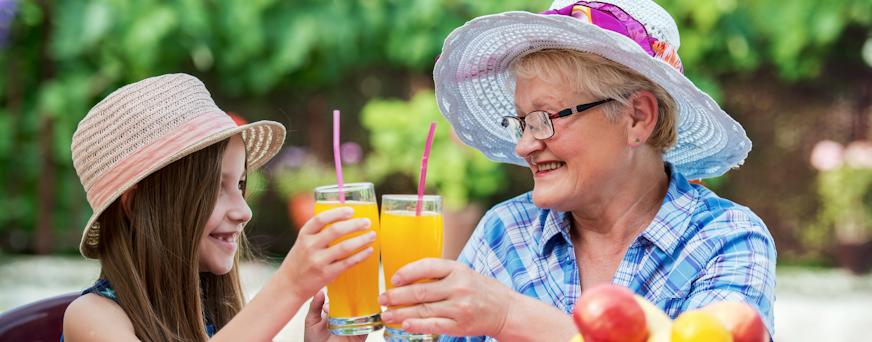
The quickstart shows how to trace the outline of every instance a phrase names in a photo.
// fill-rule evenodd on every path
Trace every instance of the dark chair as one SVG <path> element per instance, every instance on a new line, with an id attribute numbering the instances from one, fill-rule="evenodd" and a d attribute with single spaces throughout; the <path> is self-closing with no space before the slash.
<path id="1" fill-rule="evenodd" d="M 59 342 L 63 329 L 63 318 L 66 309 L 71 302 L 80 296 L 80 293 L 71 293 L 39 301 L 10 310 L 0 315 L 0 342 Z"/>

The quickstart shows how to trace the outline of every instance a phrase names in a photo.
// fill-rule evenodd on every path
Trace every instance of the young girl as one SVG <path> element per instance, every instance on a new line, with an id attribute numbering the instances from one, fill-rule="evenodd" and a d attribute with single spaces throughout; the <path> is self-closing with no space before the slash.
<path id="1" fill-rule="evenodd" d="M 75 167 L 94 212 L 85 229 L 79 251 L 86 257 L 100 260 L 102 269 L 99 281 L 68 307 L 64 320 L 64 335 L 60 341 L 270 341 L 289 321 L 307 299 L 317 294 L 307 319 L 307 341 L 340 340 L 326 331 L 326 320 L 320 315 L 325 296 L 318 291 L 337 277 L 341 272 L 373 255 L 374 231 L 328 247 L 329 243 L 346 234 L 363 231 L 370 226 L 368 219 L 347 220 L 353 216 L 352 208 L 340 208 L 318 214 L 301 228 L 297 241 L 274 276 L 248 304 L 244 306 L 238 268 L 240 249 L 245 249 L 244 227 L 253 215 L 245 201 L 246 173 L 259 167 L 275 155 L 284 141 L 285 127 L 275 122 L 265 121 L 239 126 L 215 105 L 204 85 L 191 75 L 175 74 L 149 78 L 121 88 L 96 105 L 80 123 L 73 137 L 72 152 Z M 346 258 L 341 258 L 356 250 L 361 250 Z"/>

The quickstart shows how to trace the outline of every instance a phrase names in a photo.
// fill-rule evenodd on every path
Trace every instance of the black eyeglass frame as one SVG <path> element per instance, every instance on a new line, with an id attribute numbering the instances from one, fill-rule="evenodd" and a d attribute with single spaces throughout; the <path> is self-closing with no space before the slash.
<path id="1" fill-rule="evenodd" d="M 597 106 L 615 100 L 612 98 L 607 99 L 591 103 L 579 105 L 575 107 L 565 109 L 553 114 L 545 111 L 534 111 L 529 113 L 523 118 L 516 116 L 503 116 L 501 126 L 509 130 L 509 119 L 515 120 L 519 123 L 520 131 L 516 142 L 520 141 L 520 137 L 522 137 L 527 125 L 526 120 L 532 114 L 538 112 L 543 112 L 548 120 L 549 121 L 542 123 L 551 129 L 551 134 L 547 137 L 539 138 L 534 135 L 534 138 L 541 140 L 547 139 L 553 137 L 556 132 L 553 128 L 551 121 L 553 119 L 564 117 L 574 114 L 579 113 Z"/>

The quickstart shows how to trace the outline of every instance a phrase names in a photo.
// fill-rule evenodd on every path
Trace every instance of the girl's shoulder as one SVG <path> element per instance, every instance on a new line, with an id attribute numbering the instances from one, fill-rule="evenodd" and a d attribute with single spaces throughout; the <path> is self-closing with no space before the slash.
<path id="1" fill-rule="evenodd" d="M 75 341 L 139 341 L 135 334 L 133 325 L 124 311 L 116 302 L 109 298 L 92 292 L 83 295 L 72 302 L 66 310 L 64 317 L 64 335 L 66 340 Z"/>

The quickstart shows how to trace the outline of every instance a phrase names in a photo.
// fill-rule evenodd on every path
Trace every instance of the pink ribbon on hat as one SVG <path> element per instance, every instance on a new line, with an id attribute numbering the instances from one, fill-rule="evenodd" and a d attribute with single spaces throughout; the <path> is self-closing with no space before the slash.
<path id="1" fill-rule="evenodd" d="M 87 190 L 87 199 L 93 208 L 98 208 L 105 202 L 114 196 L 120 187 L 143 176 L 153 168 L 158 160 L 163 160 L 175 155 L 188 147 L 212 135 L 238 126 L 230 116 L 222 112 L 212 112 L 200 115 L 179 126 L 168 132 L 160 138 L 153 141 L 128 157 L 122 162 L 114 166 L 98 179 L 91 188 Z"/>
<path id="2" fill-rule="evenodd" d="M 570 16 L 607 30 L 621 34 L 631 39 L 653 58 L 666 62 L 683 74 L 683 66 L 676 50 L 667 43 L 649 35 L 645 27 L 631 16 L 617 6 L 605 3 L 581 1 L 560 9 L 544 11 L 538 14 L 547 15 L 559 15 Z"/>

